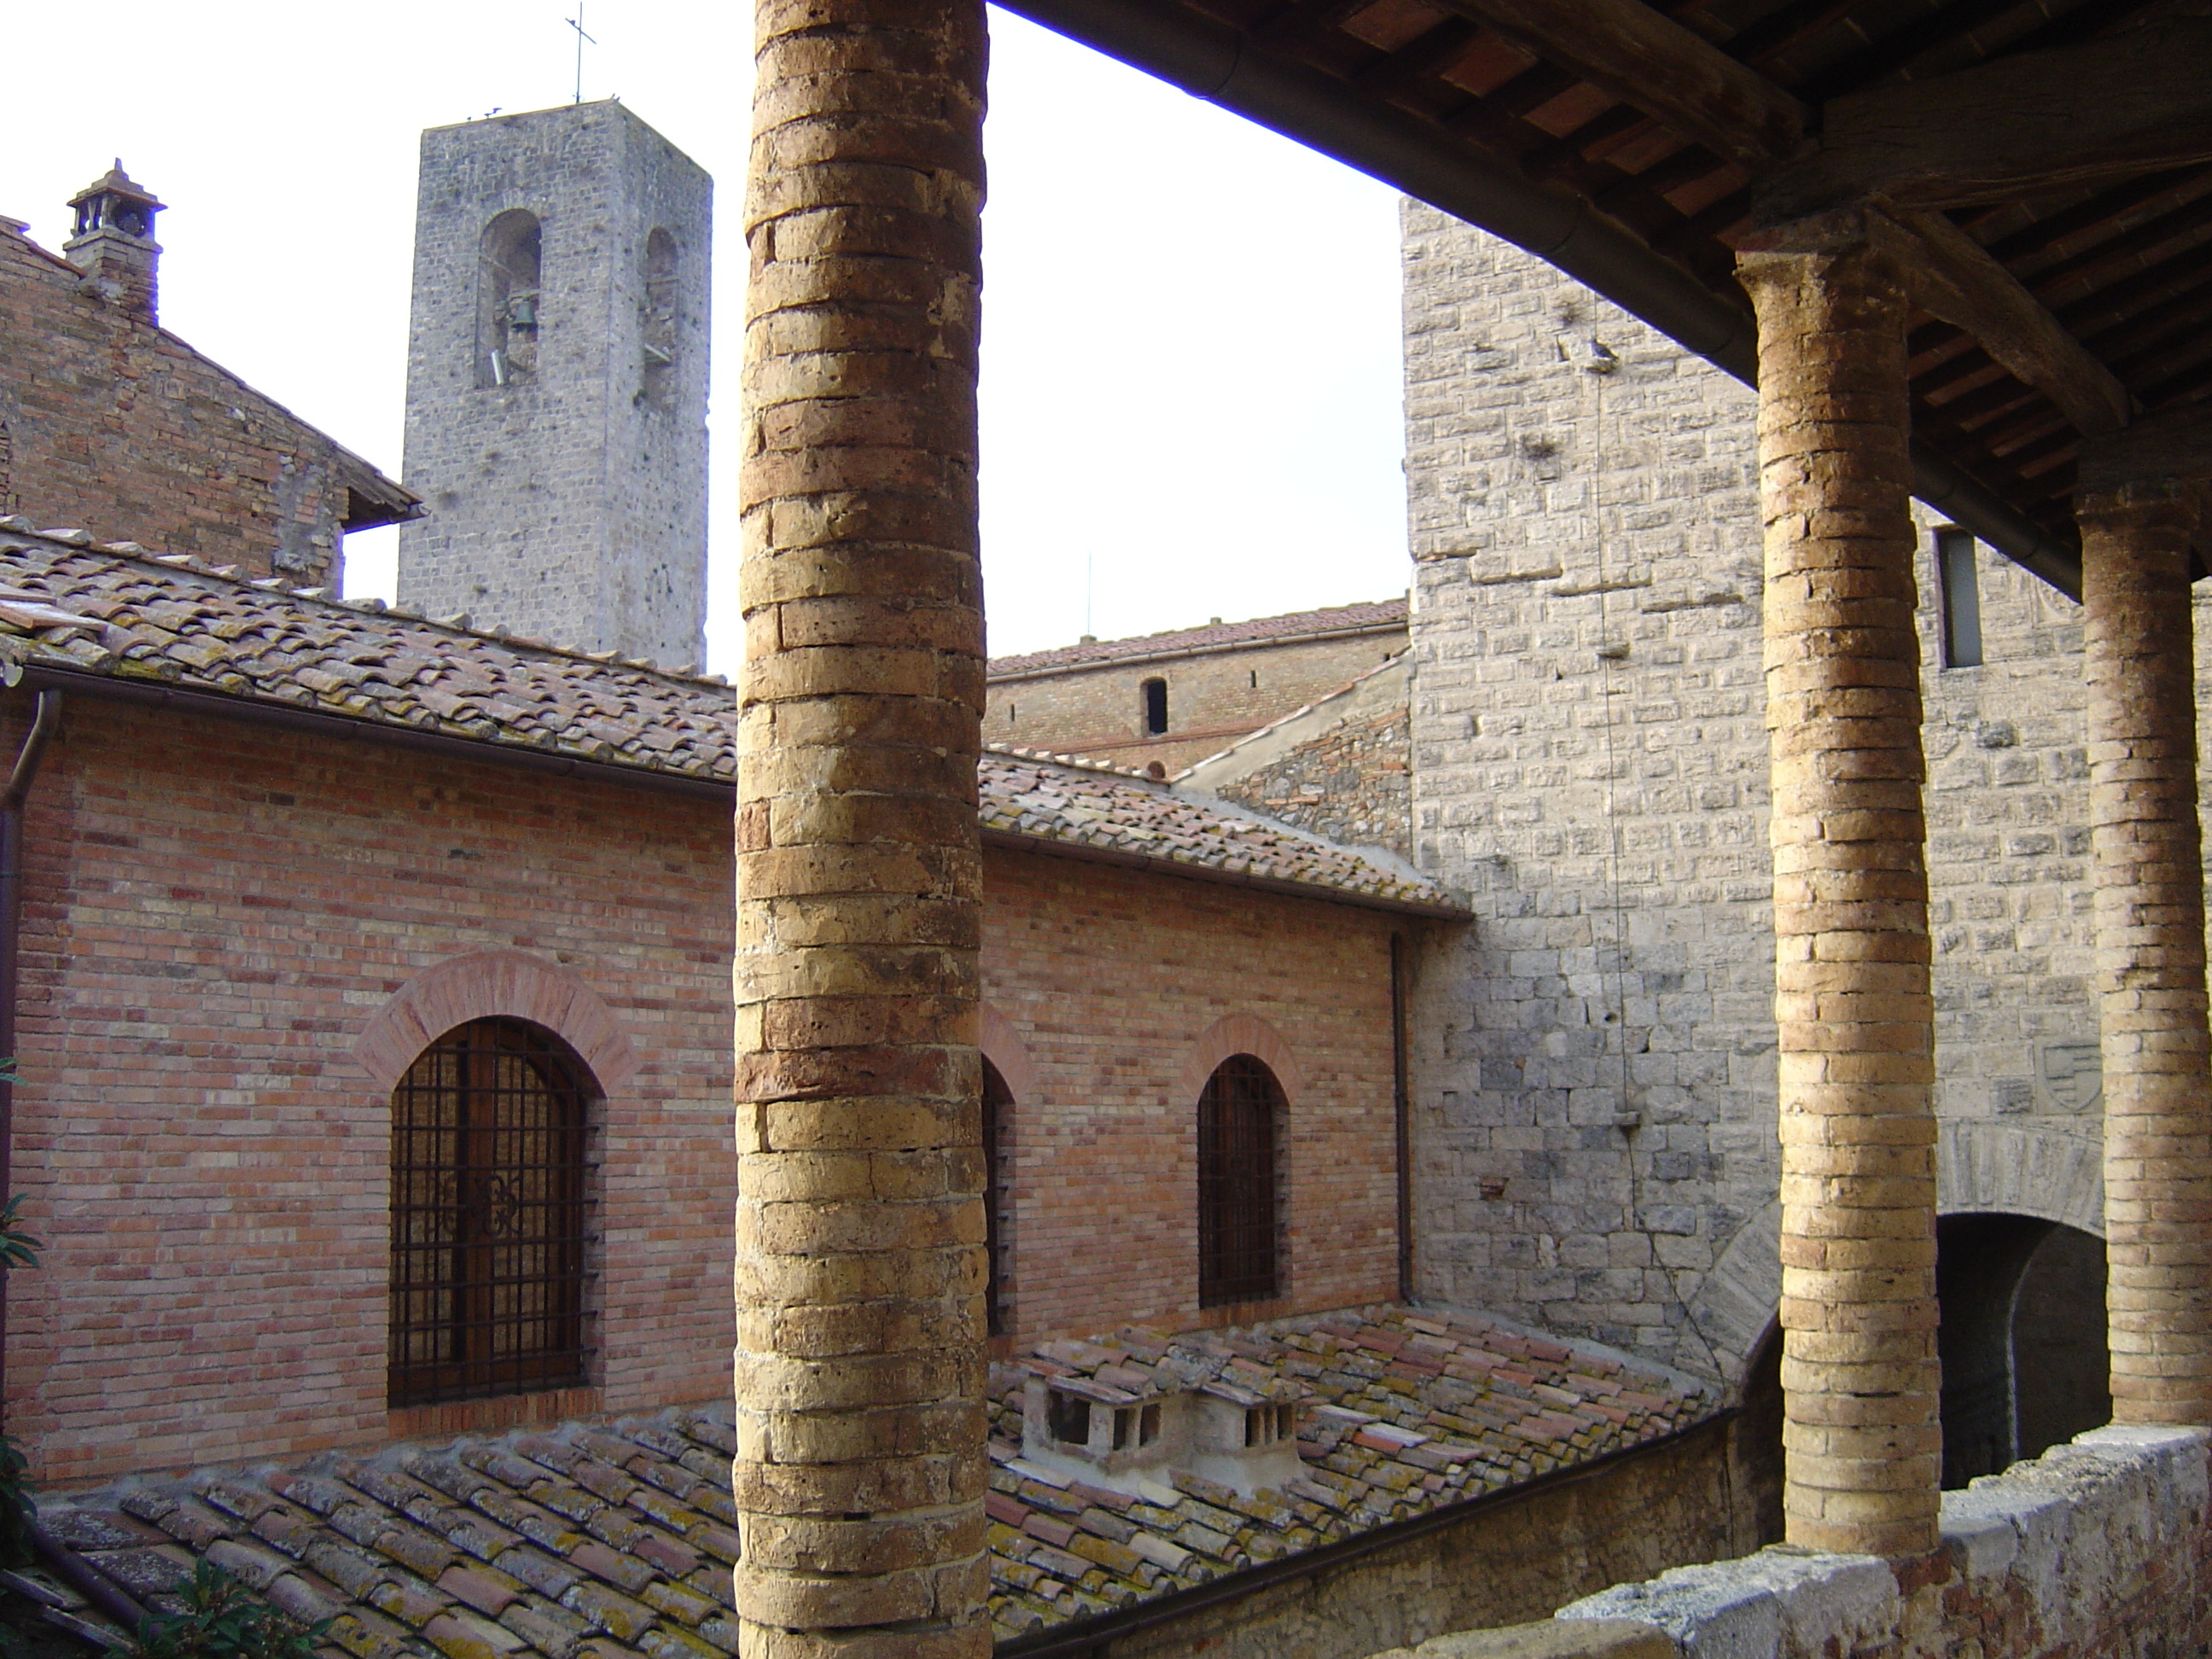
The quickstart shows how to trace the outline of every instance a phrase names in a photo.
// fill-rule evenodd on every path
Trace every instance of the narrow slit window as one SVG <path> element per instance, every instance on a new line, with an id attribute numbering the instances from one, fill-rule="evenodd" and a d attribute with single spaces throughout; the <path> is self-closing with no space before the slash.
<path id="1" fill-rule="evenodd" d="M 447 1032 L 416 1060 L 392 1095 L 388 1402 L 396 1407 L 568 1389 L 585 1382 L 586 1151 L 593 1091 L 582 1067 L 550 1034 L 518 1020 L 477 1019 Z"/>
<path id="2" fill-rule="evenodd" d="M 1158 1438 L 1161 1426 L 1161 1407 L 1156 1402 L 1141 1407 L 1139 1433 L 1139 1446 L 1151 1444 Z"/>
<path id="3" fill-rule="evenodd" d="M 1278 1080 L 1264 1063 L 1251 1054 L 1236 1054 L 1224 1060 L 1207 1081 L 1198 1106 L 1198 1165 L 1200 1305 L 1211 1306 L 1275 1297 L 1279 1292 L 1278 1144 L 1285 1103 Z"/>
<path id="4" fill-rule="evenodd" d="M 1948 669 L 1981 666 L 1984 661 L 1978 576 L 1976 541 L 1972 535 L 1960 530 L 1939 531 L 1936 542 L 1942 610 L 1943 664 Z"/>
<path id="5" fill-rule="evenodd" d="M 1149 678 L 1142 683 L 1142 709 L 1145 734 L 1150 736 L 1164 735 L 1169 728 L 1168 688 L 1164 678 Z"/>
<path id="6" fill-rule="evenodd" d="M 1012 1121 L 1013 1099 L 1000 1072 L 987 1060 L 983 1063 L 982 1126 L 986 1187 L 988 1273 L 986 1309 L 988 1334 L 1000 1335 L 1009 1328 L 1012 1283 L 1011 1267 Z"/>
<path id="7" fill-rule="evenodd" d="M 1134 1412 L 1128 1409 L 1118 1409 L 1114 1413 L 1113 1450 L 1124 1450 L 1129 1444 Z"/>

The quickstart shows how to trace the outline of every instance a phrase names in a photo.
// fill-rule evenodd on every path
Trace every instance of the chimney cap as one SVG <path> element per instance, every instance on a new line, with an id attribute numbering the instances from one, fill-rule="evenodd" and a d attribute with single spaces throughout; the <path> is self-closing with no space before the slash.
<path id="1" fill-rule="evenodd" d="M 110 195 L 129 198 L 158 211 L 166 207 L 151 191 L 132 180 L 125 171 L 118 156 L 106 173 L 70 199 L 68 205 L 76 208 L 101 195 Z"/>

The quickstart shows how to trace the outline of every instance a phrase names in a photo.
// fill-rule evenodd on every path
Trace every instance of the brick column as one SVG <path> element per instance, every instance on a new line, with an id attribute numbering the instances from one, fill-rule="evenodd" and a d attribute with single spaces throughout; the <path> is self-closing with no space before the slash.
<path id="1" fill-rule="evenodd" d="M 2212 1425 L 2212 1036 L 2208 1036 L 2204 889 L 2199 823 L 2190 556 L 2192 521 L 2182 487 L 2170 481 L 2093 482 L 2088 457 L 2076 508 L 2082 536 L 2098 988 L 2103 1062 L 2109 1338 L 2116 1421 Z"/>
<path id="2" fill-rule="evenodd" d="M 742 599 L 749 652 L 741 702 L 738 833 L 737 1495 L 744 1555 L 735 1582 L 747 1659 L 980 1659 L 992 1645 L 984 1606 L 983 1213 L 976 1018 L 980 875 L 975 784 L 984 672 L 976 534 L 975 410 L 985 29 L 982 0 L 758 0 L 744 368 Z"/>
<path id="3" fill-rule="evenodd" d="M 1879 218 L 1848 212 L 1767 233 L 1740 254 L 1739 272 L 1758 309 L 1765 664 L 1771 744 L 1780 1100 L 1785 1498 L 1789 1540 L 1813 1548 L 1903 1556 L 1936 1548 L 1941 1455 L 1935 1273 L 1935 1126 L 1919 691 L 1905 352 L 1905 286 Z"/>

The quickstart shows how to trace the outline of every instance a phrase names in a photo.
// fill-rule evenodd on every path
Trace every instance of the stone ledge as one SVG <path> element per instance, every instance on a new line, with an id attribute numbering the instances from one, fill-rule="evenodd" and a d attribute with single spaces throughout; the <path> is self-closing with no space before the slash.
<path id="1" fill-rule="evenodd" d="M 1868 1659 L 1927 1659 L 1966 1650 L 2002 1659 L 2121 1650 L 2112 1643 L 2199 1639 L 2207 1618 L 2203 1591 L 2212 1500 L 2212 1432 L 2191 1427 L 2105 1427 L 1942 1498 L 1942 1550 L 1933 1577 L 1915 1571 L 1908 1590 L 1884 1559 L 1771 1547 L 1746 1559 L 1673 1570 L 1648 1583 L 1617 1586 L 1560 1609 L 1545 1638 L 1543 1625 L 1452 1635 L 1376 1659 L 1581 1659 L 1585 1656 L 1681 1655 L 1681 1659 L 1814 1659 L 1842 1650 Z M 2004 1647 L 1984 1645 L 1996 1629 L 2008 1632 Z M 1622 1646 L 1638 1629 L 1660 1640 Z"/>

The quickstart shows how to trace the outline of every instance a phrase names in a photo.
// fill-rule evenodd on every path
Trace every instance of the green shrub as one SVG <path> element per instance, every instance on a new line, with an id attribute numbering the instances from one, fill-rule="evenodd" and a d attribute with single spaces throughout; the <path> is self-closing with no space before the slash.
<path id="1" fill-rule="evenodd" d="M 151 1617 L 139 1629 L 137 1647 L 143 1659 L 313 1659 L 331 1620 L 307 1626 L 255 1595 L 245 1584 L 203 1559 L 197 1564 L 192 1579 L 178 1592 L 185 1605 L 180 1612 Z"/>

